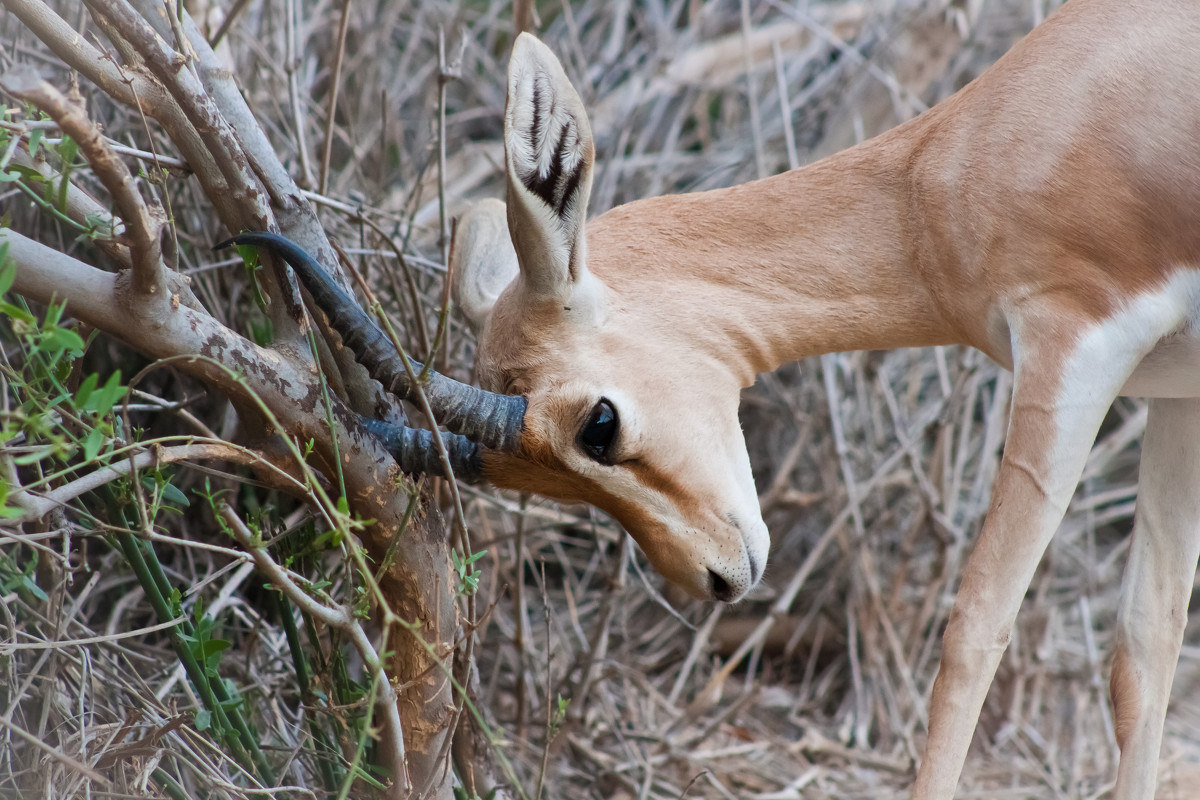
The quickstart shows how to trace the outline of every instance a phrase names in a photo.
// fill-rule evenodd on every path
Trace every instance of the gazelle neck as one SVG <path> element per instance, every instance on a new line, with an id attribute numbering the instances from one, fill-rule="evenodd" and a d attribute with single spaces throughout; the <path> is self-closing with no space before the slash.
<path id="1" fill-rule="evenodd" d="M 653 198 L 620 206 L 595 219 L 588 227 L 588 267 L 630 307 L 646 309 L 652 329 L 712 349 L 746 386 L 756 375 L 802 357 L 827 352 L 940 344 L 955 340 L 915 263 L 918 246 L 906 240 L 906 215 L 911 204 L 905 147 L 912 137 L 888 135 L 798 170 L 726 189 Z"/>

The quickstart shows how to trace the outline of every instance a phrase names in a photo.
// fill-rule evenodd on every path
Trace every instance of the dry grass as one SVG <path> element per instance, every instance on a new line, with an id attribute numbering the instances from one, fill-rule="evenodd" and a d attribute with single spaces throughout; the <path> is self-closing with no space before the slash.
<path id="1" fill-rule="evenodd" d="M 682 598 L 653 573 L 625 535 L 597 511 L 467 490 L 475 546 L 488 549 L 478 607 L 488 612 L 478 640 L 481 699 L 509 741 L 506 751 L 530 795 L 544 766 L 546 797 L 902 798 L 924 738 L 925 707 L 958 574 L 984 516 L 1004 434 L 1010 378 L 975 351 L 951 349 L 834 355 L 787 367 L 745 392 L 742 416 L 774 545 L 764 587 L 749 602 L 717 608 Z M 968 2 L 749 3 L 749 31 L 736 1 L 543 2 L 541 34 L 560 55 L 592 113 L 599 154 L 592 213 L 645 195 L 729 185 L 837 150 L 908 118 L 965 83 L 1025 32 L 1052 3 Z M 142 630 L 155 620 L 123 561 L 65 518 L 18 544 L 4 532 L 0 555 L 58 566 L 44 604 L 12 590 L 0 599 L 0 796 L 157 796 L 149 778 L 166 747 L 191 765 L 191 779 L 218 797 L 244 797 L 227 757 L 191 726 L 195 698 L 164 640 Z M 436 107 L 439 27 L 460 78 L 447 86 L 445 195 L 450 207 L 502 191 L 501 120 L 510 11 L 508 2 L 379 2 L 352 3 L 332 141 L 323 219 L 379 287 L 399 286 L 394 260 L 379 238 L 345 211 L 362 211 L 387 232 L 404 239 L 430 326 L 440 303 L 443 263 L 438 200 Z M 1107 697 L 1107 657 L 1131 517 L 1144 407 L 1121 399 L 1109 415 L 1068 518 L 1036 576 L 980 723 L 960 798 L 1103 798 L 1117 757 Z M 318 188 L 341 5 L 324 0 L 251 1 L 228 33 L 228 54 L 252 104 L 286 164 Z M 224 662 L 274 752 L 299 753 L 306 730 L 284 637 L 248 567 L 199 510 L 169 521 L 170 543 L 159 547 L 173 582 L 216 614 L 234 647 Z M 206 249 L 223 234 L 186 178 L 169 183 L 181 238 L 181 262 L 205 304 L 237 325 L 248 303 L 243 276 Z M 1200 778 L 1200 632 L 1192 623 L 1179 667 L 1163 752 L 1163 797 L 1195 797 Z M 163 380 L 150 389 L 226 433 L 225 406 L 195 386 Z M 114 138 L 148 149 L 141 122 L 83 85 L 91 112 Z M 0 62 L 55 63 L 13 19 L 0 19 Z M 456 323 L 449 341 L 449 372 L 469 376 L 471 340 Z M 2 208 L 28 229 L 38 224 L 19 198 L 5 193 Z M 285 785 L 307 784 L 312 765 L 286 759 Z M 571 701 L 551 743 L 546 734 L 560 695 Z M 129 353 L 111 346 L 94 367 L 107 370 Z M 402 299 L 394 311 L 416 342 L 414 317 Z"/>

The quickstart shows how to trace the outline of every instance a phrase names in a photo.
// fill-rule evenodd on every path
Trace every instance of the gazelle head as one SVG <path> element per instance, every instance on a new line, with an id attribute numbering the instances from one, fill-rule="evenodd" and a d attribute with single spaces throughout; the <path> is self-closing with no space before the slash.
<path id="1" fill-rule="evenodd" d="M 509 69 L 506 117 L 507 204 L 489 200 L 475 206 L 458 222 L 451 259 L 457 300 L 478 335 L 476 370 L 483 388 L 527 399 L 519 448 L 483 452 L 483 473 L 498 486 L 525 490 L 563 500 L 588 502 L 610 513 L 627 529 L 660 572 L 696 596 L 731 601 L 740 597 L 761 578 L 769 543 L 738 418 L 739 393 L 744 379 L 700 346 L 681 321 L 701 314 L 618 274 L 636 273 L 641 265 L 614 263 L 627 257 L 596 247 L 589 257 L 585 224 L 594 157 L 593 138 L 583 105 L 555 56 L 536 38 L 523 33 L 515 44 Z"/>

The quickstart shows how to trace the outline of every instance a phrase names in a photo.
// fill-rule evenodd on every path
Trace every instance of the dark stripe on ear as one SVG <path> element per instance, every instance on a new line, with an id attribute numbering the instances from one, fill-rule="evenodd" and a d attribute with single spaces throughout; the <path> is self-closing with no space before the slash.
<path id="1" fill-rule="evenodd" d="M 561 132 L 552 157 L 550 161 L 548 174 L 544 177 L 540 176 L 535 164 L 534 169 L 522 178 L 522 182 L 528 190 L 540 198 L 561 217 L 567 202 L 567 194 L 559 195 L 559 190 L 563 177 L 563 164 L 568 146 L 568 133 L 573 130 L 574 120 L 569 120 Z M 530 132 L 531 141 L 536 136 L 537 117 Z M 537 153 L 536 141 L 532 152 Z"/>
<path id="2" fill-rule="evenodd" d="M 547 177 L 547 182 L 551 183 L 551 196 L 546 198 L 549 205 L 554 208 L 558 216 L 562 217 L 565 203 L 565 194 L 560 194 L 562 189 L 563 167 L 568 145 L 568 137 L 573 128 L 573 121 L 569 120 L 562 131 L 551 160 L 550 173 Z"/>
<path id="3" fill-rule="evenodd" d="M 538 138 L 537 131 L 539 122 L 541 118 L 541 107 L 540 85 L 536 77 L 533 82 L 533 86 L 532 103 L 533 109 L 531 126 L 528 135 L 531 152 L 536 153 L 538 148 Z"/>
<path id="4" fill-rule="evenodd" d="M 585 159 L 580 159 L 576 165 L 574 170 L 568 175 L 563 183 L 562 194 L 556 209 L 557 214 L 561 218 L 565 218 L 567 208 L 576 195 L 578 188 L 583 176 L 586 163 Z"/>

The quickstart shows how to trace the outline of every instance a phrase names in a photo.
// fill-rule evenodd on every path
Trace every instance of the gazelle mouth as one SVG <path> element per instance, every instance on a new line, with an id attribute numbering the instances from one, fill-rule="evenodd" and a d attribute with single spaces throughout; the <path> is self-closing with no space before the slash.
<path id="1" fill-rule="evenodd" d="M 756 548 L 755 536 L 761 534 L 766 535 L 765 523 L 760 520 L 750 526 L 743 525 L 739 517 L 732 513 L 727 513 L 724 520 L 738 532 L 741 538 L 741 542 L 749 569 L 750 577 L 747 590 L 757 585 L 763 573 L 766 551 L 769 547 L 769 535 L 767 539 L 766 549 Z M 761 554 L 758 549 L 762 549 Z"/>

